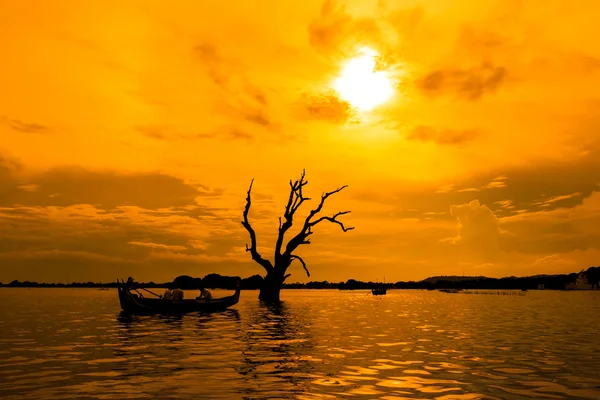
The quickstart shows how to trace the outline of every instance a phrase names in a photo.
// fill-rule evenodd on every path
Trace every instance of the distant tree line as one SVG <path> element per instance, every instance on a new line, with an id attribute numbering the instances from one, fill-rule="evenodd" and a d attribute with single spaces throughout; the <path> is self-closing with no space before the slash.
<path id="1" fill-rule="evenodd" d="M 385 287 L 389 289 L 420 289 L 424 290 L 445 289 L 536 289 L 539 285 L 543 285 L 545 289 L 564 290 L 567 284 L 575 282 L 579 273 L 569 273 L 571 274 L 547 275 L 540 275 L 524 277 L 506 277 L 500 278 L 452 276 L 443 276 L 431 277 L 421 281 L 396 282 L 392 283 L 366 282 L 350 279 L 344 282 L 313 281 L 306 283 L 284 283 L 282 288 L 293 289 L 334 289 L 347 290 L 370 289 L 378 287 Z M 202 278 L 196 278 L 185 275 L 177 277 L 171 282 L 156 283 L 151 281 L 138 283 L 139 287 L 153 288 L 176 287 L 185 290 L 193 290 L 201 287 L 212 288 L 234 289 L 239 280 L 241 290 L 260 290 L 264 277 L 256 275 L 246 278 L 227 276 L 211 273 Z M 55 283 L 41 283 L 15 280 L 7 284 L 0 283 L 0 287 L 62 287 L 91 288 L 118 287 L 118 282 L 106 283 L 89 282 Z M 590 267 L 585 271 L 589 284 L 600 285 L 600 267 Z"/>

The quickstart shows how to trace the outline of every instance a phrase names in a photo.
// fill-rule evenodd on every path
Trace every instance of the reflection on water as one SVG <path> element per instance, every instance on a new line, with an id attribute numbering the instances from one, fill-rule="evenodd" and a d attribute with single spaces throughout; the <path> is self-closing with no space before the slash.
<path id="1" fill-rule="evenodd" d="M 306 387 L 304 378 L 311 366 L 306 359 L 302 359 L 301 355 L 310 352 L 310 338 L 302 309 L 296 310 L 289 306 L 287 302 L 283 302 L 276 305 L 269 305 L 258 302 L 249 303 L 249 317 L 242 336 L 243 345 L 242 358 L 243 362 L 236 370 L 243 378 L 245 384 L 240 392 L 244 398 L 257 398 L 291 396 L 305 391 Z"/>
<path id="2" fill-rule="evenodd" d="M 119 313 L 116 292 L 81 289 L 1 289 L 0 296 L 0 395 L 3 399 L 138 398 L 201 399 L 325 398 L 438 399 L 529 399 L 600 398 L 600 341 L 599 337 L 600 293 L 530 292 L 525 296 L 460 296 L 428 291 L 393 291 L 379 298 L 360 291 L 284 291 L 284 302 L 274 307 L 257 302 L 257 292 L 243 292 L 239 305 L 222 313 L 178 316 L 130 316 Z"/>

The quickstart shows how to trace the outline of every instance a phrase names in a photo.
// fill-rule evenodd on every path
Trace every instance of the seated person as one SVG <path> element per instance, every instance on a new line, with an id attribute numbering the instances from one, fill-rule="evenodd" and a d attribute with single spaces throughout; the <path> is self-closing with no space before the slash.
<path id="1" fill-rule="evenodd" d="M 134 279 L 130 276 L 127 280 L 125 284 L 125 287 L 128 289 L 133 289 L 135 285 Z"/>
<path id="2" fill-rule="evenodd" d="M 178 288 L 172 290 L 172 300 L 175 301 L 182 301 L 183 299 L 184 294 L 182 290 Z"/>
<path id="3" fill-rule="evenodd" d="M 196 298 L 198 300 L 206 300 L 207 302 L 212 300 L 212 295 L 209 291 L 204 288 L 200 288 L 199 290 L 201 295 Z"/>
<path id="4" fill-rule="evenodd" d="M 172 298 L 172 291 L 170 287 L 166 289 L 162 297 L 164 298 L 162 299 L 171 300 Z"/>

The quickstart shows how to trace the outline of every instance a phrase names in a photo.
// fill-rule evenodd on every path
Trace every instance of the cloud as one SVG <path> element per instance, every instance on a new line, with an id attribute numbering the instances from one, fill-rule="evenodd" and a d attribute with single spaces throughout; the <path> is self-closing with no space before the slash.
<path id="1" fill-rule="evenodd" d="M 2 278 L 17 279 L 22 275 L 37 274 L 35 279 L 47 279 L 54 281 L 68 270 L 74 279 L 87 273 L 95 263 L 111 264 L 96 271 L 96 279 L 114 280 L 115 268 L 122 268 L 121 272 L 135 270 L 136 274 L 161 276 L 168 280 L 167 276 L 180 271 L 168 269 L 144 271 L 144 264 L 148 268 L 161 265 L 156 253 L 165 253 L 161 258 L 177 257 L 179 253 L 189 256 L 187 264 L 179 262 L 180 267 L 195 267 L 197 271 L 213 272 L 219 268 L 219 258 L 234 251 L 238 247 L 242 249 L 245 237 L 239 226 L 239 216 L 235 216 L 226 211 L 219 217 L 212 216 L 216 210 L 212 209 L 210 213 L 196 214 L 193 209 L 188 212 L 177 207 L 155 210 L 128 206 L 106 211 L 92 205 L 81 204 L 70 206 L 17 206 L 0 208 L 0 257 L 6 261 L 0 273 Z M 52 259 L 57 261 L 53 271 L 40 272 L 40 268 L 47 263 L 53 264 Z M 205 264 L 195 264 L 204 257 Z"/>
<path id="2" fill-rule="evenodd" d="M 590 249 L 600 249 L 600 192 L 595 192 L 584 198 L 581 204 L 570 207 L 558 207 L 552 210 L 528 211 L 502 218 L 502 226 L 516 234 L 509 242 L 510 247 L 520 252 L 528 254 L 549 254 L 571 252 L 577 250 L 584 251 Z"/>
<path id="3" fill-rule="evenodd" d="M 238 140 L 236 139 L 252 140 L 255 135 L 250 134 L 248 130 L 243 130 L 233 126 L 222 126 L 209 133 L 183 133 L 178 131 L 175 127 L 160 125 L 137 125 L 132 128 L 144 137 L 160 141 L 168 142 L 191 141 L 206 139 L 219 139 L 225 141 L 231 139 Z"/>
<path id="4" fill-rule="evenodd" d="M 476 26 L 471 23 L 468 23 L 459 28 L 458 36 L 456 42 L 456 48 L 459 54 L 463 57 L 469 57 L 473 59 L 477 59 L 490 62 L 495 53 L 502 51 L 504 47 L 510 44 L 511 40 L 507 35 L 500 31 L 495 31 L 488 28 L 480 27 Z"/>
<path id="5" fill-rule="evenodd" d="M 326 0 L 323 4 L 319 16 L 311 21 L 308 27 L 309 39 L 310 44 L 319 51 L 328 52 L 334 52 L 342 50 L 349 43 L 358 44 L 356 43 L 372 41 L 377 42 L 380 35 L 380 30 L 375 20 L 370 18 L 357 18 L 348 13 L 344 5 L 340 5 L 334 0 Z"/>
<path id="6" fill-rule="evenodd" d="M 416 6 L 409 8 L 390 10 L 388 9 L 383 1 L 379 1 L 379 5 L 385 13 L 386 19 L 400 36 L 408 40 L 415 37 L 415 35 L 419 26 L 422 22 L 426 14 L 422 6 Z"/>
<path id="7" fill-rule="evenodd" d="M 13 158 L 4 155 L 0 151 L 0 189 L 6 190 L 10 185 L 15 185 L 15 175 L 22 170 L 22 164 L 17 160 Z"/>
<path id="8" fill-rule="evenodd" d="M 304 94 L 300 99 L 296 112 L 298 119 L 305 119 L 318 120 L 338 124 L 342 124 L 348 121 L 354 114 L 350 105 L 346 102 L 341 100 L 335 95 L 308 95 Z"/>
<path id="9" fill-rule="evenodd" d="M 218 271 L 224 261 L 230 260 L 238 247 L 242 249 L 246 237 L 239 225 L 240 209 L 231 210 L 221 205 L 224 189 L 214 189 L 197 181 L 186 181 L 166 174 L 150 173 L 121 174 L 109 171 L 91 171 L 83 168 L 65 167 L 21 175 L 19 162 L 5 158 L 0 158 L 0 182 L 0 257 L 3 261 L 0 279 L 30 279 L 56 281 L 58 276 L 69 274 L 74 280 L 96 275 L 94 279 L 112 280 L 124 271 L 134 271 L 137 276 L 162 276 L 167 280 L 172 279 L 173 270 L 156 270 L 144 271 L 144 264 L 150 269 L 171 257 L 178 258 L 176 272 L 187 273 L 194 269 L 196 274 Z M 183 259 L 178 254 L 187 255 Z"/>
<path id="10" fill-rule="evenodd" d="M 173 135 L 169 132 L 168 128 L 163 126 L 142 125 L 138 125 L 133 127 L 134 130 L 138 132 L 144 136 L 152 139 L 161 140 L 172 140 L 174 139 Z"/>
<path id="11" fill-rule="evenodd" d="M 477 130 L 471 129 L 460 130 L 446 129 L 437 129 L 433 127 L 420 125 L 411 130 L 406 136 L 407 139 L 412 140 L 426 142 L 433 142 L 442 145 L 452 145 L 459 144 L 473 140 L 479 134 Z"/>
<path id="12" fill-rule="evenodd" d="M 150 248 L 154 250 L 165 250 L 177 252 L 180 251 L 184 251 L 188 250 L 188 248 L 184 246 L 172 245 L 168 245 L 157 243 L 148 242 L 130 241 L 129 244 L 139 246 L 146 247 Z"/>
<path id="13" fill-rule="evenodd" d="M 280 125 L 271 113 L 269 107 L 268 93 L 261 87 L 252 83 L 248 77 L 242 60 L 236 60 L 223 54 L 223 51 L 214 44 L 207 42 L 203 42 L 192 49 L 204 66 L 210 79 L 219 91 L 217 111 L 221 114 L 227 115 L 238 120 L 236 128 L 240 132 L 239 124 L 249 123 L 250 130 L 244 131 L 244 135 L 229 135 L 230 138 L 238 138 L 247 139 L 249 135 L 253 137 L 251 128 L 263 128 L 273 132 L 279 132 Z"/>
<path id="14" fill-rule="evenodd" d="M 502 208 L 506 209 L 510 208 L 514 208 L 514 207 L 511 200 L 502 200 L 498 201 L 493 202 L 498 205 Z"/>
<path id="15" fill-rule="evenodd" d="M 451 216 L 455 218 L 458 224 L 458 235 L 445 241 L 465 246 L 477 253 L 482 253 L 486 255 L 495 255 L 500 249 L 500 236 L 508 233 L 500 228 L 499 221 L 496 215 L 485 205 L 480 204 L 478 200 L 474 200 L 469 203 L 461 205 L 451 205 L 450 210 Z"/>
<path id="16" fill-rule="evenodd" d="M 555 267 L 566 267 L 575 270 L 577 267 L 577 263 L 573 260 L 568 258 L 562 257 L 558 254 L 552 254 L 550 255 L 536 258 L 532 265 L 535 267 L 541 267 L 541 269 L 546 271 L 555 269 Z"/>
<path id="17" fill-rule="evenodd" d="M 482 204 L 487 204 L 500 218 L 521 213 L 544 210 L 548 211 L 560 208 L 572 208 L 582 203 L 583 199 L 589 196 L 598 189 L 600 174 L 599 151 L 593 146 L 588 154 L 570 161 L 552 161 L 529 163 L 523 165 L 486 171 L 433 186 L 430 190 L 435 195 L 414 193 L 406 194 L 401 191 L 395 192 L 394 197 L 410 200 L 412 204 L 406 204 L 407 209 L 419 204 L 431 211 L 441 211 L 450 204 L 460 204 L 473 200 L 473 192 L 477 192 L 477 197 Z M 507 201 L 511 202 L 508 207 L 503 206 Z"/>
<path id="18" fill-rule="evenodd" d="M 435 189 L 435 193 L 449 193 L 455 190 L 455 185 L 453 184 L 446 184 L 444 185 L 443 185 L 436 190 Z"/>
<path id="19" fill-rule="evenodd" d="M 219 136 L 223 135 L 223 137 L 236 139 L 251 140 L 255 137 L 246 130 L 242 130 L 236 127 L 232 126 L 233 127 L 225 127 L 219 130 L 216 135 Z"/>
<path id="20" fill-rule="evenodd" d="M 502 188 L 507 187 L 506 180 L 507 178 L 503 176 L 500 176 L 495 178 L 487 184 L 481 188 L 483 189 L 487 189 Z"/>
<path id="21" fill-rule="evenodd" d="M 50 127 L 36 123 L 30 123 L 24 122 L 20 120 L 0 116 L 0 121 L 2 121 L 10 128 L 15 131 L 23 133 L 48 133 Z"/>
<path id="22" fill-rule="evenodd" d="M 223 86 L 227 84 L 230 78 L 230 71 L 234 66 L 232 60 L 226 60 L 219 52 L 216 46 L 211 43 L 205 42 L 194 46 L 193 51 L 205 65 L 209 76 L 213 83 L 219 86 Z"/>
<path id="23" fill-rule="evenodd" d="M 425 94 L 432 97 L 436 97 L 442 95 L 451 95 L 469 100 L 478 100 L 485 94 L 494 93 L 501 85 L 505 79 L 506 75 L 506 69 L 502 67 L 485 64 L 484 65 L 467 69 L 450 68 L 434 70 L 418 80 L 417 87 Z"/>
<path id="24" fill-rule="evenodd" d="M 122 174 L 106 171 L 90 171 L 83 168 L 69 167 L 61 167 L 46 171 L 28 178 L 28 182 L 19 183 L 15 181 L 0 192 L 0 206 L 10 206 L 16 204 L 38 206 L 67 206 L 79 204 L 94 204 L 104 209 L 113 209 L 119 206 L 132 205 L 150 209 L 191 205 L 196 205 L 195 199 L 199 194 L 197 189 L 177 178 L 165 174 L 155 173 Z"/>
<path id="25" fill-rule="evenodd" d="M 33 184 L 30 185 L 22 185 L 17 187 L 18 189 L 23 190 L 29 192 L 34 192 L 38 190 L 40 186 Z"/>
<path id="26" fill-rule="evenodd" d="M 455 184 L 450 184 L 444 185 L 436 190 L 435 193 L 447 193 L 454 192 L 458 193 L 479 192 L 485 189 L 494 189 L 505 188 L 507 187 L 506 180 L 507 178 L 503 176 L 499 176 L 494 178 L 486 184 L 478 187 L 467 187 L 458 189 Z"/>
<path id="27" fill-rule="evenodd" d="M 576 197 L 580 197 L 582 193 L 576 192 L 578 193 L 567 194 L 569 195 L 554 196 L 547 199 L 540 200 L 533 203 L 532 204 L 541 206 L 542 207 L 548 207 L 554 204 L 554 203 L 561 202 L 565 200 L 572 199 Z"/>
<path id="28" fill-rule="evenodd" d="M 265 127 L 271 127 L 273 124 L 267 115 L 261 110 L 250 110 L 243 115 L 244 119 L 255 124 Z"/>

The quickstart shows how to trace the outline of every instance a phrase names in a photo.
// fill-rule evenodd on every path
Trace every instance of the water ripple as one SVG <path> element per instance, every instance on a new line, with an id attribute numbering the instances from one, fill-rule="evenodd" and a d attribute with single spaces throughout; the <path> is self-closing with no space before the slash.
<path id="1" fill-rule="evenodd" d="M 600 399 L 600 343 L 596 336 L 600 326 L 598 319 L 589 319 L 581 326 L 578 315 L 600 315 L 600 293 L 533 292 L 525 296 L 455 296 L 429 291 L 391 291 L 384 297 L 375 298 L 360 291 L 284 291 L 285 302 L 278 306 L 266 306 L 256 301 L 257 292 L 243 292 L 241 302 L 233 309 L 210 315 L 192 314 L 180 317 L 120 315 L 115 291 L 63 289 L 1 289 L 0 294 L 0 319 L 3 333 L 0 342 L 0 396 L 4 399 L 146 399 L 250 399 L 283 398 L 312 399 L 353 398 L 462 400 L 483 399 L 541 399 Z M 24 299 L 17 304 L 8 301 L 16 295 Z"/>

